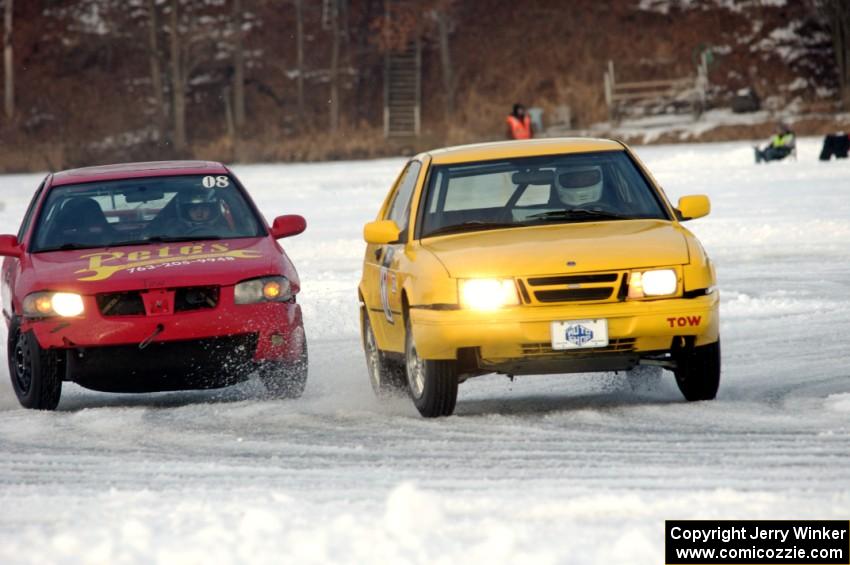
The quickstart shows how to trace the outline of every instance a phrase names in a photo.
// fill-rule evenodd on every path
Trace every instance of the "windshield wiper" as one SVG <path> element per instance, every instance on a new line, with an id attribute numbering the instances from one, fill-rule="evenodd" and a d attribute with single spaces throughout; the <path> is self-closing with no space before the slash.
<path id="1" fill-rule="evenodd" d="M 223 238 L 221 236 L 213 234 L 201 234 L 199 235 L 173 236 L 153 236 L 142 240 L 142 243 L 155 242 L 160 243 L 181 242 L 201 240 L 218 240 Z"/>
<path id="2" fill-rule="evenodd" d="M 84 249 L 89 249 L 98 247 L 102 247 L 102 245 L 95 245 L 76 243 L 67 243 L 57 246 L 37 249 L 33 252 L 45 252 L 62 251 Z"/>
<path id="3" fill-rule="evenodd" d="M 472 221 L 467 221 L 457 224 L 445 226 L 436 229 L 426 234 L 425 237 L 429 237 L 439 235 L 458 232 L 492 229 L 518 227 L 522 225 L 516 223 L 498 222 Z"/>
<path id="4" fill-rule="evenodd" d="M 67 243 L 57 246 L 37 249 L 33 252 L 48 252 L 100 248 L 107 248 L 123 246 L 142 245 L 149 243 L 168 243 L 194 241 L 209 240 L 219 240 L 223 237 L 212 234 L 207 235 L 183 236 L 155 236 L 141 239 L 93 244 Z"/>
<path id="5" fill-rule="evenodd" d="M 539 220 L 578 219 L 631 219 L 630 217 L 611 212 L 607 212 L 599 210 L 595 210 L 580 208 L 573 208 L 546 212 L 532 215 L 527 217 L 526 220 Z"/>
<path id="6" fill-rule="evenodd" d="M 199 241 L 205 239 L 222 239 L 221 235 L 209 234 L 201 234 L 199 235 L 177 235 L 173 236 L 163 235 L 156 235 L 133 241 L 123 241 L 111 244 L 110 247 L 118 245 L 142 245 L 146 243 L 176 243 L 182 241 Z"/>
<path id="7" fill-rule="evenodd" d="M 172 237 L 168 236 L 155 236 L 139 239 L 113 242 L 103 246 L 104 247 L 113 247 L 135 245 L 143 245 L 149 243 L 167 243 L 206 240 L 215 240 L 222 239 L 222 237 L 217 235 L 197 235 L 195 236 L 176 236 Z"/>

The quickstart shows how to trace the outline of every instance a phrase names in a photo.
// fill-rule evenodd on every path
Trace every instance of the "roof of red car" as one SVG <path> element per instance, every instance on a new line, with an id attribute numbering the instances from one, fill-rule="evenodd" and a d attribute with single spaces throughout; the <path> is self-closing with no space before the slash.
<path id="1" fill-rule="evenodd" d="M 161 176 L 203 174 L 201 175 L 218 174 L 228 174 L 227 168 L 222 163 L 207 161 L 164 161 L 129 163 L 87 167 L 63 171 L 53 174 L 52 186 L 131 178 L 137 178 Z"/>

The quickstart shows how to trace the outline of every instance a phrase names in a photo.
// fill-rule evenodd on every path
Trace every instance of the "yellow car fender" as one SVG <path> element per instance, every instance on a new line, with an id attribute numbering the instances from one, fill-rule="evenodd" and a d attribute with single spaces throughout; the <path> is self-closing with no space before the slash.
<path id="1" fill-rule="evenodd" d="M 689 263 L 683 266 L 684 290 L 686 293 L 701 290 L 711 290 L 715 284 L 716 278 L 713 264 L 702 246 L 695 236 L 688 229 L 682 228 L 684 234 L 687 242 L 689 255 L 690 259 Z"/>

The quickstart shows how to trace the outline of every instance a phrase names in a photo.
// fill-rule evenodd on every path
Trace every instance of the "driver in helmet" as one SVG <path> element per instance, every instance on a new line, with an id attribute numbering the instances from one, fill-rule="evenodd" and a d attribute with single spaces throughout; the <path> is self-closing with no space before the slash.
<path id="1" fill-rule="evenodd" d="M 559 167 L 555 169 L 549 201 L 545 208 L 538 206 L 527 208 L 513 208 L 512 213 L 514 220 L 519 221 L 536 218 L 546 214 L 582 210 L 590 212 L 601 212 L 620 215 L 616 205 L 612 205 L 606 197 L 606 193 L 602 167 L 594 165 L 578 165 L 571 167 Z"/>
<path id="2" fill-rule="evenodd" d="M 212 235 L 216 233 L 222 214 L 222 207 L 220 199 L 214 189 L 194 189 L 177 192 L 176 201 L 177 225 L 173 231 L 181 232 L 181 234 L 204 233 Z"/>
<path id="3" fill-rule="evenodd" d="M 603 194 L 603 178 L 601 166 L 585 166 L 558 171 L 555 178 L 555 185 L 558 197 L 567 207 L 592 207 L 601 201 Z"/>

